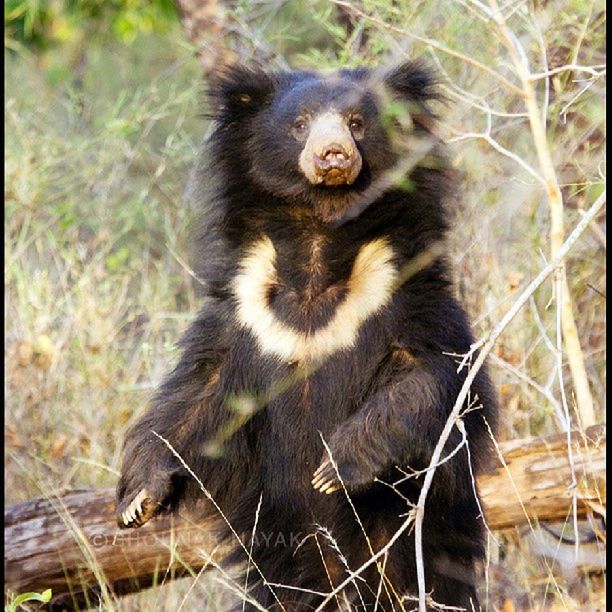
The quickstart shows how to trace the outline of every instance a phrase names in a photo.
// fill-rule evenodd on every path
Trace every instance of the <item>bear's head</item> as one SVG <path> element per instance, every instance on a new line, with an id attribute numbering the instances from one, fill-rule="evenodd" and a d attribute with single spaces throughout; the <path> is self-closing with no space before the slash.
<path id="1" fill-rule="evenodd" d="M 438 142 L 431 130 L 434 117 L 429 102 L 438 97 L 431 72 L 419 61 L 410 61 L 386 72 L 364 69 L 345 69 L 327 74 L 304 71 L 273 72 L 258 68 L 235 66 L 225 70 L 210 89 L 221 160 L 243 175 L 248 175 L 256 186 L 274 197 L 274 201 L 309 207 L 326 222 L 340 223 L 357 215 L 384 192 L 405 186 L 412 170 L 435 157 Z"/>

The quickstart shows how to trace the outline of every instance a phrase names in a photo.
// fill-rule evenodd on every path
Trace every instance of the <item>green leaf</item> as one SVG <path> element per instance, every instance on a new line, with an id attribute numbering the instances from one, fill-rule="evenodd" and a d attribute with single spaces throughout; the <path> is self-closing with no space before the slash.
<path id="1" fill-rule="evenodd" d="M 106 263 L 109 271 L 114 272 L 121 268 L 127 260 L 129 255 L 129 250 L 126 246 L 122 246 L 115 252 L 110 254 L 106 259 Z"/>
<path id="2" fill-rule="evenodd" d="M 36 601 L 44 603 L 49 602 L 52 596 L 52 589 L 47 589 L 41 593 L 33 592 L 29 592 L 23 593 L 15 597 L 5 608 L 5 612 L 14 612 L 17 608 L 19 606 L 28 601 Z"/>

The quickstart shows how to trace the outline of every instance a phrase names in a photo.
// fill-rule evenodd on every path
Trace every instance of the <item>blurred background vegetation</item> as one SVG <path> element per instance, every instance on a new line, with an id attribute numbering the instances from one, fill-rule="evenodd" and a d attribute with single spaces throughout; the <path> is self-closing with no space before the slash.
<path id="1" fill-rule="evenodd" d="M 5 0 L 5 331 L 6 417 L 5 494 L 8 504 L 77 487 L 115 486 L 123 434 L 176 356 L 174 345 L 198 306 L 197 288 L 189 269 L 189 227 L 195 213 L 182 196 L 190 169 L 208 125 L 202 117 L 207 58 L 216 41 L 189 37 L 172 0 Z M 358 14 L 327 0 L 238 0 L 221 4 L 224 52 L 240 61 L 256 58 L 277 66 L 327 68 L 350 65 L 370 65 L 421 55 L 438 68 L 447 100 L 440 126 L 462 181 L 454 206 L 456 222 L 451 241 L 458 291 L 471 316 L 477 338 L 490 330 L 548 259 L 550 223 L 545 194 L 526 168 L 538 164 L 521 98 L 474 64 L 479 61 L 509 78 L 514 78 L 506 50 L 475 0 L 366 0 L 354 3 Z M 562 189 L 568 232 L 605 187 L 605 7 L 601 0 L 516 0 L 501 4 L 506 18 L 527 52 L 533 72 L 554 72 L 535 83 L 546 121 L 547 136 Z M 561 384 L 555 367 L 555 307 L 551 307 L 552 283 L 545 284 L 504 334 L 491 364 L 503 406 L 501 440 L 559 432 L 560 384 L 567 393 L 573 410 L 571 376 L 565 364 Z M 501 568 L 494 602 L 513 601 L 517 609 L 553 607 L 582 610 L 601 609 L 601 575 L 591 567 L 556 578 L 517 533 L 504 537 L 495 559 Z M 568 278 L 597 420 L 605 420 L 605 215 L 601 215 L 581 239 L 568 260 Z M 175 609 L 188 586 L 178 583 L 124 599 L 124 609 Z M 188 607 L 211 601 L 208 581 L 190 594 Z M 589 70 L 553 70 L 564 65 L 595 67 Z M 494 144 L 480 137 L 488 123 Z"/>

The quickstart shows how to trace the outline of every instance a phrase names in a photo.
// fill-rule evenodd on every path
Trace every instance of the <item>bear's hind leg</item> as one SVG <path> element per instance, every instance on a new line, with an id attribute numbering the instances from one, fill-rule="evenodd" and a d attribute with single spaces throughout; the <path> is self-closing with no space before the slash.
<path id="1" fill-rule="evenodd" d="M 445 557 L 440 557 L 434 562 L 435 568 L 429 574 L 430 579 L 427 588 L 431 593 L 432 598 L 436 603 L 465 609 L 469 612 L 478 612 L 480 608 L 476 587 L 476 574 L 473 563 L 453 561 Z"/>

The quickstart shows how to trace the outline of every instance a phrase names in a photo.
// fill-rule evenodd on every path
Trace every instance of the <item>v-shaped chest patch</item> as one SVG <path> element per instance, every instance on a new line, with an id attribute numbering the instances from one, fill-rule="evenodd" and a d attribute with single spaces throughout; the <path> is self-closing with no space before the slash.
<path id="1" fill-rule="evenodd" d="M 346 294 L 327 324 L 310 334 L 294 329 L 278 318 L 269 306 L 268 298 L 270 289 L 278 282 L 275 247 L 269 237 L 265 236 L 250 247 L 240 263 L 239 271 L 233 282 L 233 289 L 237 302 L 237 318 L 240 325 L 248 329 L 255 337 L 262 353 L 276 356 L 289 362 L 324 359 L 338 351 L 353 346 L 357 339 L 359 330 L 365 321 L 389 302 L 399 277 L 398 271 L 393 262 L 395 252 L 385 239 L 377 239 L 363 245 L 356 256 L 348 282 Z"/>

